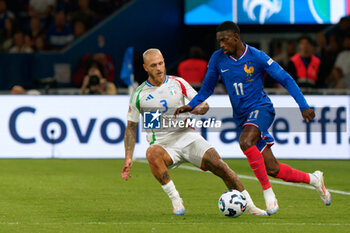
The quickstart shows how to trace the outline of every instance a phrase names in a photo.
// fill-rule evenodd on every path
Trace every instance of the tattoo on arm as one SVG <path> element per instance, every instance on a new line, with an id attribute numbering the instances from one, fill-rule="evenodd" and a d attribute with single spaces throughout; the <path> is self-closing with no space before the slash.
<path id="1" fill-rule="evenodd" d="M 132 158 L 135 145 L 136 141 L 136 137 L 137 123 L 135 122 L 128 121 L 128 123 L 125 131 L 124 140 L 125 153 L 125 157 L 129 157 Z"/>

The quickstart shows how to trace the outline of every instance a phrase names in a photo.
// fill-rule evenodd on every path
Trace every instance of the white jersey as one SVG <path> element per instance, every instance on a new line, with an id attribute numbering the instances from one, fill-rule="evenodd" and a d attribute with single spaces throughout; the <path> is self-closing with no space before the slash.
<path id="1" fill-rule="evenodd" d="M 190 84 L 180 77 L 170 76 L 167 75 L 163 84 L 159 87 L 153 85 L 147 81 L 143 83 L 135 90 L 131 96 L 129 109 L 127 117 L 127 121 L 139 122 L 139 114 L 143 115 L 144 111 L 155 111 L 159 110 L 163 117 L 167 117 L 172 118 L 176 109 L 181 106 L 185 105 L 184 98 L 186 98 L 190 101 L 197 93 L 191 86 Z M 146 129 L 147 135 L 147 141 L 151 144 L 166 144 L 172 140 L 174 140 L 172 135 L 177 135 L 184 132 L 194 132 L 194 130 L 190 128 L 179 128 L 174 130 L 154 130 Z M 181 115 L 189 116 L 189 112 Z"/>

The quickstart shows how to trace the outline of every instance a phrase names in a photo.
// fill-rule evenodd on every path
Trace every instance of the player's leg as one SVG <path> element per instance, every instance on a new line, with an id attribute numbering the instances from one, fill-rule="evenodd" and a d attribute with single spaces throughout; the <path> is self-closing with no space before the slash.
<path id="1" fill-rule="evenodd" d="M 255 175 L 261 184 L 263 191 L 266 207 L 267 213 L 270 215 L 276 213 L 279 209 L 277 200 L 275 195 L 270 184 L 265 165 L 264 158 L 262 154 L 257 146 L 257 142 L 261 139 L 261 134 L 259 130 L 256 126 L 250 125 L 245 125 L 240 136 L 239 141 L 240 146 L 243 152 L 246 156 L 251 167 Z"/>
<path id="2" fill-rule="evenodd" d="M 261 134 L 258 128 L 252 125 L 245 125 L 240 136 L 239 141 L 240 146 L 244 154 L 246 155 L 250 165 L 259 181 L 261 183 L 263 190 L 265 190 L 271 187 L 267 174 L 265 166 L 264 159 L 256 144 L 260 140 L 261 136 L 260 137 Z"/>
<path id="3" fill-rule="evenodd" d="M 201 167 L 202 169 L 211 171 L 214 174 L 220 177 L 224 182 L 228 189 L 235 189 L 242 192 L 244 188 L 239 178 L 234 171 L 230 169 L 228 165 L 223 161 L 217 152 L 214 148 L 209 148 L 204 154 L 202 160 Z"/>
<path id="4" fill-rule="evenodd" d="M 162 147 L 158 145 L 152 145 L 147 149 L 146 156 L 152 173 L 162 186 L 163 189 L 167 195 L 168 195 L 172 202 L 173 208 L 173 213 L 176 215 L 182 215 L 185 213 L 185 209 L 183 205 L 183 202 L 177 190 L 176 189 L 174 184 L 170 177 L 168 166 L 172 165 L 173 161 L 167 151 Z"/>
<path id="5" fill-rule="evenodd" d="M 273 154 L 271 149 L 268 145 L 262 153 L 265 161 L 265 165 L 267 170 L 268 175 L 272 176 L 273 177 L 282 179 L 287 182 L 303 183 L 310 184 L 310 182 L 311 174 L 292 168 L 289 165 L 281 163 L 278 162 Z"/>
<path id="6" fill-rule="evenodd" d="M 228 189 L 236 189 L 240 191 L 245 195 L 247 202 L 247 206 L 246 211 L 248 214 L 259 215 L 267 215 L 266 211 L 260 209 L 255 206 L 248 192 L 244 188 L 238 176 L 229 167 L 221 158 L 214 148 L 200 135 L 196 133 L 192 133 L 189 139 L 194 140 L 189 144 L 188 144 L 181 149 L 183 159 L 204 170 L 209 170 L 214 174 L 220 177 L 224 182 Z"/>
<path id="7" fill-rule="evenodd" d="M 229 190 L 231 189 L 235 189 L 243 193 L 246 198 L 247 206 L 246 210 L 248 214 L 255 215 L 267 215 L 266 211 L 260 209 L 256 207 L 247 190 L 245 190 L 239 178 L 236 174 L 221 158 L 214 148 L 210 148 L 204 153 L 201 164 L 202 169 L 211 171 L 214 174 L 220 177 L 223 181 Z"/>
<path id="8" fill-rule="evenodd" d="M 246 156 L 251 167 L 255 175 L 258 179 L 262 187 L 268 214 L 273 214 L 279 210 L 278 203 L 275 195 L 272 189 L 267 173 L 264 160 L 262 153 L 261 153 L 266 146 L 267 142 L 264 138 L 263 132 L 267 131 L 270 126 L 274 120 L 275 114 L 274 110 L 272 106 L 267 105 L 265 106 L 260 106 L 258 107 L 247 115 L 246 118 L 243 118 L 239 125 L 242 125 L 242 131 L 239 140 L 240 146 L 243 152 Z"/>
<path id="9" fill-rule="evenodd" d="M 279 178 L 287 182 L 304 183 L 313 185 L 316 189 L 325 205 L 331 205 L 331 195 L 325 187 L 324 183 L 323 174 L 321 171 L 316 171 L 313 173 L 306 173 L 302 171 L 293 168 L 286 164 L 280 163 L 278 162 L 272 152 L 270 146 L 267 146 L 263 153 L 264 160 L 268 175 L 273 176 L 271 177 Z"/>

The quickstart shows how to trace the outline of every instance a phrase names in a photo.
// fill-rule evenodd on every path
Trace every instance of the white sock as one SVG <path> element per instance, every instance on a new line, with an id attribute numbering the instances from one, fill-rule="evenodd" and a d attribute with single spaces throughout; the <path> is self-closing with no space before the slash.
<path id="1" fill-rule="evenodd" d="M 253 205 L 254 205 L 254 204 L 249 194 L 246 190 L 243 190 L 242 193 L 246 198 L 246 201 L 248 206 Z"/>
<path id="2" fill-rule="evenodd" d="M 315 186 L 317 181 L 317 179 L 314 174 L 310 173 L 309 172 L 310 180 L 310 185 L 311 185 Z"/>
<path id="3" fill-rule="evenodd" d="M 172 180 L 169 180 L 171 181 L 166 184 L 161 186 L 165 192 L 169 197 L 172 201 L 180 198 L 180 196 L 177 190 L 176 189 L 174 184 Z"/>
<path id="4" fill-rule="evenodd" d="M 274 201 L 275 197 L 276 198 L 274 193 L 272 189 L 272 187 L 269 188 L 265 190 L 263 190 L 263 193 L 265 201 Z"/>

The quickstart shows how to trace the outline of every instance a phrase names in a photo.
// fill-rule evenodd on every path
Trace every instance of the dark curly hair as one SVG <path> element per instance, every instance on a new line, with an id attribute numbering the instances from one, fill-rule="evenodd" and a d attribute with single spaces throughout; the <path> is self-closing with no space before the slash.
<path id="1" fill-rule="evenodd" d="M 217 28 L 216 31 L 219 32 L 223 31 L 230 30 L 238 34 L 240 34 L 240 30 L 237 24 L 231 21 L 226 21 L 222 22 Z"/>

